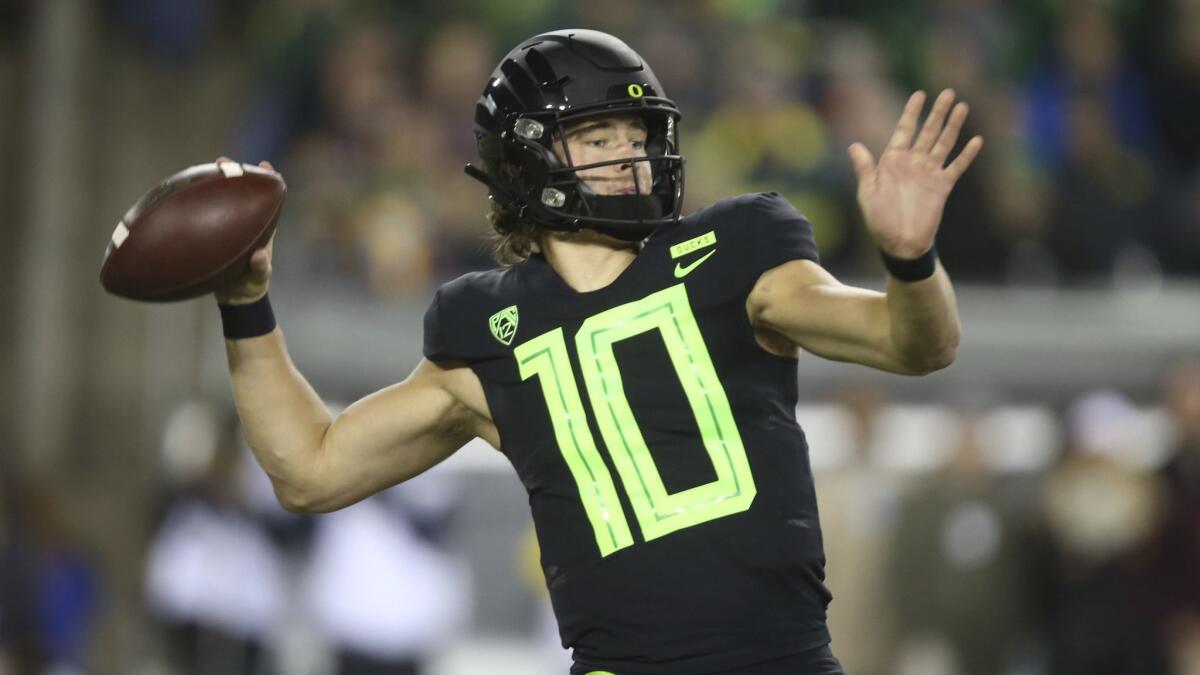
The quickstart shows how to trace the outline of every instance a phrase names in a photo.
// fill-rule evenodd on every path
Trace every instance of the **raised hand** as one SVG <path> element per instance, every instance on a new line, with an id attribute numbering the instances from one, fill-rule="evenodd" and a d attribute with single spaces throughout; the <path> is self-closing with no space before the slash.
<path id="1" fill-rule="evenodd" d="M 857 198 L 871 234 L 885 253 L 898 258 L 915 258 L 932 247 L 946 200 L 956 182 L 977 156 L 983 144 L 982 136 L 973 137 L 958 156 L 947 165 L 947 158 L 955 145 L 968 111 L 965 101 L 954 105 L 955 92 L 946 88 L 939 95 L 918 135 L 917 124 L 927 96 L 918 90 L 909 99 L 888 145 L 877 163 L 869 150 L 862 143 L 854 143 L 848 150 L 858 178 Z"/>

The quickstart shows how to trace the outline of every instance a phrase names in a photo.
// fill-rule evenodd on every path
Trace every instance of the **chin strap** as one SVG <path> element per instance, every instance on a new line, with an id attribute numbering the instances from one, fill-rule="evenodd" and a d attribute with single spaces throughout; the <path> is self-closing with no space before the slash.
<path id="1" fill-rule="evenodd" d="M 624 224 L 610 223 L 590 223 L 584 218 L 584 226 L 625 241 L 640 241 L 652 233 L 656 226 L 643 222 L 660 220 L 663 211 L 661 201 L 656 197 L 645 195 L 599 195 L 588 198 L 593 207 L 592 217 L 630 221 Z"/>
<path id="2" fill-rule="evenodd" d="M 663 211 L 661 200 L 651 195 L 633 194 L 625 195 L 598 195 L 589 199 L 594 206 L 593 215 L 603 218 L 611 218 L 632 221 L 658 220 L 662 217 Z"/>
<path id="3" fill-rule="evenodd" d="M 642 222 L 662 219 L 663 207 L 660 199 L 651 195 L 634 195 L 594 195 L 585 197 L 594 207 L 592 215 L 601 218 L 632 221 L 626 225 L 607 223 L 589 223 L 586 216 L 580 217 L 580 227 L 561 228 L 547 227 L 567 231 L 589 228 L 625 241 L 639 241 L 647 237 L 654 229 L 654 225 L 647 225 Z M 489 189 L 491 198 L 516 215 L 518 219 L 525 217 L 528 206 L 517 194 L 499 184 L 495 179 L 479 168 L 469 163 L 464 166 L 464 173 L 483 184 Z"/>

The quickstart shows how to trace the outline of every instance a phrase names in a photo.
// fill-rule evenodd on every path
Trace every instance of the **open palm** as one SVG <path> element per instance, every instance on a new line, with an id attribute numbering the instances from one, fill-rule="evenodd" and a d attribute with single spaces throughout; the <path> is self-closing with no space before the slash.
<path id="1" fill-rule="evenodd" d="M 917 91 L 908 100 L 891 140 L 877 163 L 869 150 L 861 143 L 854 143 L 848 150 L 858 178 L 857 197 L 869 230 L 879 246 L 888 254 L 900 258 L 915 258 L 932 247 L 946 200 L 954 185 L 978 154 L 983 144 L 982 136 L 973 137 L 958 156 L 947 165 L 946 161 L 957 140 L 968 111 L 967 103 L 954 104 L 955 93 L 948 89 L 940 93 L 918 135 L 917 124 L 925 102 L 925 92 Z"/>

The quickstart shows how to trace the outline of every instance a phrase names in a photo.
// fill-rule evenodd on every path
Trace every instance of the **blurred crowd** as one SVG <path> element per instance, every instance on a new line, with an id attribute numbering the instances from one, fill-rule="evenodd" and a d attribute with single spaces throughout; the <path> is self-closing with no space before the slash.
<path id="1" fill-rule="evenodd" d="M 173 675 L 416 675 L 421 657 L 465 631 L 472 591 L 470 572 L 461 557 L 448 552 L 443 539 L 459 499 L 455 478 L 438 469 L 335 513 L 318 518 L 289 514 L 277 503 L 269 481 L 243 443 L 236 415 L 200 401 L 182 403 L 166 421 L 157 465 L 158 496 L 145 508 L 153 513 L 143 561 L 142 611 L 154 628 L 141 653 L 120 656 L 136 670 Z M 55 518 L 53 500 L 38 499 L 35 486 L 6 471 L 0 473 L 0 675 L 73 675 L 86 673 L 103 601 L 101 569 L 80 543 L 82 533 L 65 530 Z"/>
<path id="2" fill-rule="evenodd" d="M 963 395 L 944 419 L 927 420 L 926 428 L 943 432 L 915 438 L 924 460 L 904 459 L 904 434 L 886 419 L 879 391 L 848 387 L 840 400 L 851 426 L 845 456 L 816 472 L 833 602 L 830 613 L 834 644 L 849 673 L 868 675 L 1192 675 L 1200 672 L 1200 374 L 1200 359 L 1176 362 L 1164 378 L 1159 406 L 1167 424 L 1161 426 L 1117 391 L 1084 391 L 1066 406 L 1055 423 L 1037 432 L 1036 416 L 1019 423 L 1022 413 L 997 414 L 996 402 L 979 395 Z"/>
<path id="3" fill-rule="evenodd" d="M 922 2 L 735 0 L 692 2 L 463 0 L 413 3 L 261 0 L 250 4 L 208 0 L 108 0 L 113 27 L 132 35 L 163 68 L 182 68 L 205 55 L 206 31 L 234 31 L 249 58 L 251 85 L 229 150 L 245 160 L 269 159 L 289 177 L 292 199 L 281 238 L 281 273 L 358 286 L 377 295 L 424 294 L 428 284 L 489 264 L 483 189 L 462 175 L 462 165 L 474 158 L 473 107 L 484 82 L 502 55 L 523 37 L 551 28 L 582 25 L 614 32 L 643 54 L 685 114 L 680 133 L 687 164 L 687 210 L 745 191 L 776 190 L 786 195 L 814 222 L 824 264 L 838 275 L 858 277 L 880 273 L 854 201 L 855 184 L 844 149 L 856 139 L 877 150 L 884 146 L 909 91 L 953 87 L 972 109 L 964 138 L 979 132 L 988 140 L 985 153 L 956 189 L 947 207 L 938 246 L 957 280 L 1031 285 L 1156 283 L 1166 276 L 1200 276 L 1200 144 L 1192 126 L 1200 111 L 1200 1 L 1141 3 L 1134 0 L 926 0 Z"/>

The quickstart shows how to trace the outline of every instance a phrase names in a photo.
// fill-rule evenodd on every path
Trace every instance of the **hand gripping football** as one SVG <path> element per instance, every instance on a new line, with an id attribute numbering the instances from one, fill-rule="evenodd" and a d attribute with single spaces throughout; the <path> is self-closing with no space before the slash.
<path id="1" fill-rule="evenodd" d="M 100 275 L 101 283 L 108 292 L 134 300 L 159 302 L 183 300 L 204 295 L 226 286 L 247 270 L 251 253 L 267 244 L 275 229 L 287 190 L 283 177 L 273 170 L 231 162 L 196 165 L 173 175 L 142 197 L 119 222 L 106 249 Z"/>

